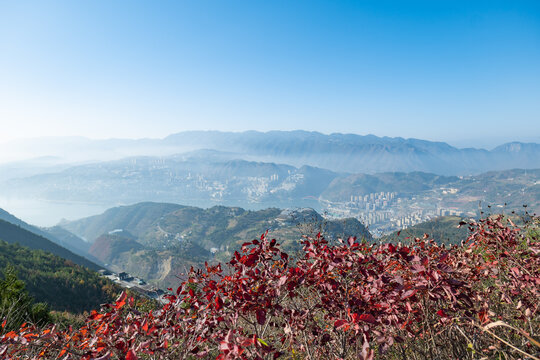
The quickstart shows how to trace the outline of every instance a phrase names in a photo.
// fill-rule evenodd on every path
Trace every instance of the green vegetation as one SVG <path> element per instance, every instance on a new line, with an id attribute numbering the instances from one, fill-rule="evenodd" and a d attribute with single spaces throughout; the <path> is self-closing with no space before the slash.
<path id="1" fill-rule="evenodd" d="M 14 271 L 20 279 L 20 283 L 24 282 L 30 296 L 42 302 L 49 304 L 52 310 L 67 311 L 78 313 L 89 310 L 99 308 L 100 304 L 111 301 L 118 292 L 120 288 L 110 281 L 100 276 L 96 272 L 89 270 L 70 261 L 41 250 L 34 250 L 15 244 L 9 244 L 0 240 L 0 269 L 12 269 L 7 272 L 6 278 L 14 284 L 12 276 Z"/>
<path id="2" fill-rule="evenodd" d="M 109 209 L 102 214 L 74 221 L 61 224 L 62 227 L 77 235 L 86 239 L 91 242 L 106 232 L 118 229 L 123 229 L 137 235 L 152 225 L 154 221 L 162 216 L 184 207 L 176 204 L 144 202 L 133 206 L 129 206 L 117 207 Z"/>
<path id="3" fill-rule="evenodd" d="M 519 210 L 523 209 L 523 205 L 527 205 L 527 209 L 533 212 L 540 212 L 540 185 L 539 181 L 540 175 L 540 169 L 532 169 L 528 170 L 516 169 L 498 172 L 489 172 L 478 175 L 465 178 L 457 183 L 461 196 L 471 198 L 476 196 L 483 195 L 484 206 L 492 204 L 492 208 L 488 208 L 484 207 L 484 212 L 491 214 L 497 214 L 503 212 L 507 214 L 514 210 Z"/>
<path id="4" fill-rule="evenodd" d="M 380 242 L 391 242 L 395 243 L 399 242 L 403 242 L 408 239 L 421 238 L 426 234 L 440 244 L 458 244 L 467 238 L 468 234 L 468 227 L 466 226 L 458 227 L 460 222 L 464 219 L 460 217 L 454 216 L 446 216 L 433 219 L 387 235 L 380 238 Z"/>
<path id="5" fill-rule="evenodd" d="M 455 182 L 460 179 L 455 176 L 441 176 L 429 173 L 419 172 L 412 172 L 408 173 L 398 172 L 388 172 L 371 175 L 365 174 L 355 174 L 334 179 L 321 195 L 322 198 L 332 201 L 348 201 L 351 195 L 362 195 L 379 192 L 396 192 L 404 194 L 413 194 L 429 190 L 435 187 Z"/>
<path id="6" fill-rule="evenodd" d="M 14 359 L 57 359 L 61 358 L 102 359 L 339 359 L 385 360 L 480 359 L 536 359 L 540 345 L 537 339 L 540 322 L 538 297 L 540 272 L 540 243 L 537 238 L 539 221 L 533 214 L 519 228 L 503 214 L 476 221 L 470 220 L 471 235 L 468 242 L 455 246 L 445 246 L 424 238 L 417 238 L 409 243 L 370 244 L 352 239 L 331 243 L 320 235 L 304 238 L 302 251 L 294 257 L 282 251 L 275 239 L 265 236 L 243 244 L 227 263 L 191 270 L 159 310 L 149 301 L 138 302 L 126 292 L 99 311 L 93 311 L 81 325 L 67 327 L 57 326 L 40 327 L 24 325 L 18 330 L 0 334 L 0 355 Z"/>
<path id="7" fill-rule="evenodd" d="M 540 177 L 540 169 L 523 170 L 519 169 L 500 171 L 494 171 L 481 174 L 461 177 L 451 176 L 442 176 L 421 172 L 401 173 L 395 172 L 370 175 L 364 174 L 356 174 L 336 178 L 321 195 L 322 199 L 338 202 L 347 202 L 352 195 L 363 195 L 380 192 L 397 192 L 403 200 L 414 196 L 423 209 L 434 207 L 452 208 L 458 209 L 462 212 L 473 212 L 478 216 L 482 215 L 477 212 L 480 205 L 485 214 L 495 214 L 521 210 L 523 205 L 527 203 L 529 211 L 536 212 L 540 211 L 540 185 L 537 181 Z M 414 206 L 416 202 L 409 199 L 407 203 L 402 203 L 401 207 Z M 445 191 L 451 188 L 454 191 Z"/>
<path id="8" fill-rule="evenodd" d="M 358 236 L 371 240 L 371 236 L 365 227 L 356 219 L 328 221 L 312 209 L 289 211 L 272 208 L 256 211 L 250 211 L 235 207 L 215 206 L 208 209 L 170 204 L 150 203 L 140 203 L 135 205 L 119 207 L 107 210 L 104 214 L 62 224 L 65 229 L 94 242 L 89 252 L 116 272 L 125 271 L 158 285 L 163 288 L 174 286 L 178 280 L 177 275 L 184 273 L 192 266 L 201 267 L 205 261 L 212 262 L 225 260 L 248 239 L 259 238 L 268 228 L 270 236 L 276 238 L 286 250 L 293 253 L 301 248 L 299 242 L 304 234 L 314 236 L 319 232 L 326 234 L 328 238 Z"/>
<path id="9" fill-rule="evenodd" d="M 45 238 L 77 255 L 84 256 L 90 245 L 82 239 L 58 226 L 47 228 L 42 228 L 31 225 L 0 208 L 0 220 L 2 220 L 17 226 L 34 234 Z M 28 244 L 29 247 L 34 248 L 39 248 L 56 253 L 56 251 L 60 251 L 59 256 L 64 257 L 69 256 L 64 249 L 59 249 L 49 244 L 43 243 L 40 239 L 34 244 Z M 80 263 L 74 257 L 73 260 L 77 263 Z M 82 264 L 86 266 L 90 264 Z M 41 246 L 35 246 L 39 244 Z"/>
<path id="10" fill-rule="evenodd" d="M 0 240 L 3 240 L 9 243 L 17 243 L 32 249 L 37 249 L 47 251 L 60 257 L 71 261 L 76 264 L 95 270 L 102 269 L 102 267 L 66 249 L 42 236 L 38 235 L 19 226 L 3 220 L 0 220 Z"/>
<path id="11" fill-rule="evenodd" d="M 18 279 L 16 268 L 12 266 L 8 266 L 4 268 L 3 277 L 0 281 L 0 319 L 5 322 L 0 330 L 0 333 L 17 329 L 21 326 L 23 322 L 30 322 L 39 326 L 45 325 L 52 320 L 49 312 L 49 306 L 44 302 L 34 303 L 34 299 L 30 296 L 25 287 L 25 283 Z"/>

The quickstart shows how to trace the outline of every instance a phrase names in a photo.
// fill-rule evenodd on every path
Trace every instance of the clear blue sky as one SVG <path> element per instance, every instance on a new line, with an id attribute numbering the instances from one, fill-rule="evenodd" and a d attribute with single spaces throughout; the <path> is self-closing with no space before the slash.
<path id="1" fill-rule="evenodd" d="M 337 132 L 412 137 L 446 141 L 461 145 L 477 140 L 480 146 L 511 140 L 540 141 L 540 1 L 457 1 L 314 1 L 203 1 L 46 1 L 0 0 L 0 141 L 23 137 L 47 135 L 81 135 L 96 138 L 121 137 L 161 137 L 173 132 L 198 129 L 239 130 L 306 129 L 326 133 Z"/>

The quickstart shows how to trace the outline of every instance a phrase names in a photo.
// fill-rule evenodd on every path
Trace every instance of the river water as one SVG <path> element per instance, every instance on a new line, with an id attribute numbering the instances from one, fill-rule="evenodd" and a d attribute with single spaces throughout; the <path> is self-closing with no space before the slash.
<path id="1" fill-rule="evenodd" d="M 57 225 L 61 219 L 73 220 L 102 213 L 107 209 L 115 205 L 113 204 L 109 205 L 101 204 L 93 204 L 78 202 L 64 202 L 34 199 L 29 199 L 0 196 L 0 208 L 8 212 L 22 220 L 30 224 L 45 227 Z"/>

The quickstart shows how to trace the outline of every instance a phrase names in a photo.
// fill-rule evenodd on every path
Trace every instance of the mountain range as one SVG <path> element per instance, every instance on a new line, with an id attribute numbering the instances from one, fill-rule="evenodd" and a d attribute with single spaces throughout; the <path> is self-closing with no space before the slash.
<path id="1" fill-rule="evenodd" d="M 207 149 L 228 153 L 232 158 L 256 161 L 287 164 L 297 167 L 305 165 L 322 168 L 338 172 L 362 173 L 423 171 L 443 175 L 462 175 L 477 174 L 481 172 L 514 168 L 540 168 L 540 144 L 515 142 L 503 144 L 491 150 L 471 148 L 460 149 L 441 142 L 413 139 L 382 137 L 370 135 L 342 134 L 338 133 L 328 134 L 300 131 L 240 132 L 199 131 L 180 132 L 161 139 L 124 139 L 92 140 L 78 137 L 64 138 L 46 138 L 0 144 L 0 151 L 8 153 L 18 154 L 19 158 L 39 157 L 58 166 L 59 162 L 90 161 L 102 161 L 124 158 L 130 156 L 165 156 L 197 150 Z M 22 171 L 20 165 L 17 170 Z"/>

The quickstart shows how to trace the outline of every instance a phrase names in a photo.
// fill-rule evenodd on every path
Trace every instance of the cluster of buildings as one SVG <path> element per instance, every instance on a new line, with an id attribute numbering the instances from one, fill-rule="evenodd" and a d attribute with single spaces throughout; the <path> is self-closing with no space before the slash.
<path id="1" fill-rule="evenodd" d="M 470 215 L 469 213 L 465 214 L 460 210 L 454 208 L 442 207 L 437 200 L 438 195 L 434 194 L 426 194 L 420 197 L 399 195 L 397 192 L 377 192 L 363 195 L 350 195 L 349 201 L 341 202 L 333 202 L 325 200 L 320 200 L 321 205 L 325 209 L 325 213 L 332 218 L 343 218 L 352 217 L 356 218 L 369 228 L 370 232 L 375 236 L 381 236 L 390 232 L 403 229 L 434 218 L 440 216 L 456 215 L 459 216 Z M 440 188 L 440 193 L 445 194 L 457 194 L 457 189 Z"/>
<path id="2" fill-rule="evenodd" d="M 363 210 L 368 211 L 375 211 L 381 209 L 385 209 L 392 205 L 397 198 L 397 192 L 380 192 L 376 193 L 372 193 L 364 195 L 351 195 L 350 199 L 350 203 L 352 207 L 356 207 Z"/>
<path id="3" fill-rule="evenodd" d="M 402 229 L 409 227 L 428 220 L 436 216 L 432 212 L 428 211 L 417 210 L 410 213 L 400 217 L 392 219 L 392 222 L 395 228 Z"/>
<path id="4" fill-rule="evenodd" d="M 248 201 L 258 201 L 265 196 L 281 191 L 279 190 L 289 191 L 295 188 L 298 182 L 300 182 L 304 179 L 304 175 L 289 170 L 289 175 L 282 177 L 276 173 L 266 176 L 250 176 L 240 177 L 234 176 L 225 180 L 207 177 L 201 174 L 195 174 L 189 173 L 185 175 L 174 173 L 171 170 L 168 185 L 176 187 L 181 191 L 204 193 L 208 194 L 210 198 L 215 201 L 225 201 L 230 196 L 235 197 L 242 193 L 246 195 Z M 184 190 L 180 190 L 183 186 Z"/>
<path id="5" fill-rule="evenodd" d="M 98 271 L 101 275 L 121 286 L 137 292 L 144 296 L 165 303 L 168 301 L 163 297 L 166 293 L 162 290 L 148 284 L 142 279 L 131 275 L 125 272 L 115 273 L 105 269 L 103 269 Z"/>

